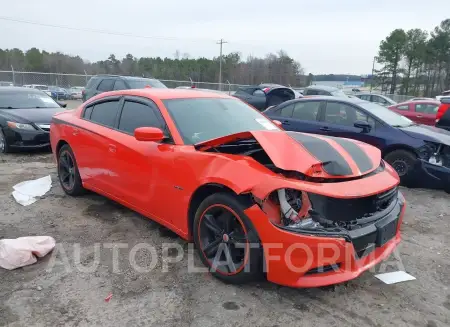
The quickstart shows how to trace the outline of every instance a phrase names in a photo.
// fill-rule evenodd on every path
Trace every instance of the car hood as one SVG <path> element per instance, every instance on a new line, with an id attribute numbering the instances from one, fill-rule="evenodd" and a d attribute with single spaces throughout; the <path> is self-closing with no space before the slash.
<path id="1" fill-rule="evenodd" d="M 44 108 L 22 109 L 0 109 L 0 115 L 5 117 L 6 119 L 10 119 L 17 122 L 22 123 L 37 123 L 50 124 L 53 115 L 57 113 L 65 110 L 64 108 L 55 108 Z"/>
<path id="2" fill-rule="evenodd" d="M 414 138 L 437 143 L 441 143 L 450 146 L 450 132 L 446 130 L 437 127 L 424 125 L 412 125 L 414 126 L 403 127 L 399 129 L 408 135 Z"/>
<path id="3" fill-rule="evenodd" d="M 275 166 L 282 170 L 299 172 L 310 177 L 331 178 L 352 178 L 361 176 L 369 173 L 379 167 L 381 160 L 381 153 L 379 149 L 364 143 L 357 141 L 348 139 L 325 136 L 292 132 L 280 131 L 253 131 L 234 134 L 203 142 L 195 145 L 196 149 L 200 151 L 204 151 L 221 145 L 254 138 L 260 145 L 267 154 Z"/>

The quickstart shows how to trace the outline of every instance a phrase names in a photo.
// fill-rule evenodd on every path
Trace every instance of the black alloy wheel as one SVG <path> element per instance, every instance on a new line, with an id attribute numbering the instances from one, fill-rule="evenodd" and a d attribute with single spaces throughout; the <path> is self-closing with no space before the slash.
<path id="1" fill-rule="evenodd" d="M 0 153 L 5 153 L 9 152 L 8 145 L 5 137 L 3 132 L 0 126 Z"/>
<path id="2" fill-rule="evenodd" d="M 81 177 L 80 177 L 75 157 L 72 150 L 68 144 L 63 145 L 59 151 L 58 158 L 58 176 L 62 187 L 65 193 L 70 195 L 75 196 L 83 194 L 85 190 L 82 185 Z"/>

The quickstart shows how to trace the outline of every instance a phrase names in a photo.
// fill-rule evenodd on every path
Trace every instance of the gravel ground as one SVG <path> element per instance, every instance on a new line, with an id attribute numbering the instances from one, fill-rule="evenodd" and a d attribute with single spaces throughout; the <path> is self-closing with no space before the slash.
<path id="1" fill-rule="evenodd" d="M 312 289 L 292 289 L 271 284 L 263 281 L 244 286 L 226 285 L 204 273 L 187 273 L 188 260 L 186 255 L 180 262 L 169 264 L 169 272 L 162 272 L 161 247 L 163 243 L 178 243 L 188 254 L 190 245 L 157 224 L 98 195 L 90 194 L 77 198 L 65 196 L 57 181 L 51 154 L 38 154 L 29 155 L 17 154 L 0 157 L 0 238 L 13 238 L 30 235 L 51 235 L 58 243 L 55 251 L 33 265 L 12 271 L 0 270 L 0 326 L 201 326 L 404 326 L 437 327 L 450 326 L 450 261 L 449 242 L 450 236 L 449 195 L 442 192 L 417 189 L 402 189 L 409 204 L 402 229 L 404 238 L 397 255 L 390 258 L 388 263 L 377 267 L 377 272 L 402 267 L 418 280 L 386 286 L 374 277 L 374 272 L 367 272 L 355 280 L 332 287 Z M 53 186 L 50 192 L 37 202 L 27 207 L 16 205 L 11 195 L 12 186 L 18 182 L 48 175 L 52 176 Z M 147 273 L 133 270 L 128 259 L 132 246 L 143 242 L 155 246 L 159 258 L 155 269 Z M 156 261 L 148 251 L 138 251 L 134 260 L 142 268 Z M 122 243 L 129 247 L 119 251 L 119 267 L 114 268 L 112 251 L 107 245 L 112 243 Z M 105 299 L 109 294 L 113 295 L 108 303 Z M 198 257 L 193 262 L 200 268 Z M 170 258 L 177 254 L 169 252 Z"/>

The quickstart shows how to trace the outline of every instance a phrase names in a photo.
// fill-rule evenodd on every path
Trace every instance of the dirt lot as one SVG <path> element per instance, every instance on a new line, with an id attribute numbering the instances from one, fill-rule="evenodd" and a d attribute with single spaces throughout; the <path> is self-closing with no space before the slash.
<path id="1" fill-rule="evenodd" d="M 450 325 L 450 234 L 449 195 L 436 191 L 403 189 L 408 205 L 403 231 L 404 239 L 399 250 L 399 259 L 391 258 L 387 269 L 394 269 L 402 266 L 418 280 L 388 286 L 375 279 L 372 272 L 367 272 L 355 280 L 338 286 L 318 289 L 293 289 L 277 286 L 264 281 L 240 287 L 223 284 L 204 273 L 187 273 L 188 258 L 170 265 L 168 273 L 161 270 L 162 261 L 149 273 L 140 273 L 131 268 L 128 258 L 129 249 L 135 244 L 145 242 L 155 246 L 160 254 L 162 242 L 180 243 L 187 253 L 189 245 L 155 223 L 98 195 L 90 194 L 77 199 L 65 196 L 57 181 L 55 167 L 49 154 L 19 155 L 0 156 L 0 238 L 12 238 L 29 235 L 51 235 L 58 241 L 57 250 L 34 265 L 12 271 L 0 270 L 0 326 L 267 326 L 396 326 L 441 327 Z M 20 181 L 49 175 L 53 178 L 53 186 L 50 192 L 37 202 L 26 208 L 16 204 L 11 195 L 12 186 Z M 128 248 L 120 250 L 118 270 L 112 267 L 112 251 L 106 243 L 124 243 Z M 142 268 L 150 264 L 151 257 L 147 251 L 139 251 L 135 260 Z M 91 273 L 84 268 L 92 266 L 96 259 L 94 243 L 100 246 L 99 265 Z M 77 246 L 81 249 L 80 259 L 76 258 Z M 104 300 L 110 293 L 114 294 L 108 303 Z"/>

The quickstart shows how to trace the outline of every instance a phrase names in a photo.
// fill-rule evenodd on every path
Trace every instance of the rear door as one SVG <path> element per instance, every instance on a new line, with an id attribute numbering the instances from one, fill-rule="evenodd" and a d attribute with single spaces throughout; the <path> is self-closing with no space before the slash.
<path id="1" fill-rule="evenodd" d="M 411 118 L 409 118 L 415 121 L 415 122 L 427 125 L 434 126 L 436 117 L 436 114 L 438 110 L 439 106 L 438 104 L 430 103 L 418 103 L 413 105 L 413 111 L 414 109 L 413 115 L 416 119 L 415 120 Z"/>
<path id="2" fill-rule="evenodd" d="M 104 92 L 112 91 L 114 87 L 115 79 L 111 78 L 104 78 L 106 79 L 102 79 L 99 84 L 98 84 L 93 96 L 97 95 Z"/>
<path id="3" fill-rule="evenodd" d="M 417 121 L 417 117 L 415 117 L 415 113 L 413 110 L 413 105 L 411 104 L 400 104 L 402 105 L 398 105 L 390 106 L 389 109 L 394 111 L 399 114 L 404 116 L 416 122 Z"/>
<path id="4" fill-rule="evenodd" d="M 321 111 L 319 118 L 322 122 L 319 134 L 355 139 L 375 146 L 381 148 L 384 144 L 384 138 L 382 133 L 378 133 L 377 128 L 379 124 L 376 120 L 362 110 L 349 104 L 340 102 L 327 101 L 326 104 Z M 354 126 L 356 121 L 367 121 L 371 126 L 370 131 L 364 131 L 360 128 Z"/>

